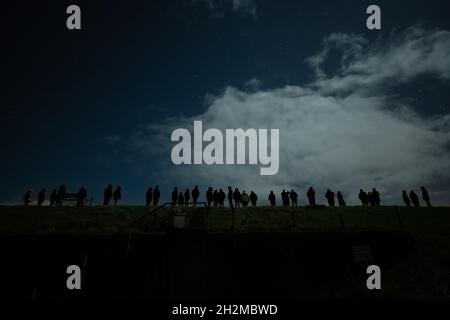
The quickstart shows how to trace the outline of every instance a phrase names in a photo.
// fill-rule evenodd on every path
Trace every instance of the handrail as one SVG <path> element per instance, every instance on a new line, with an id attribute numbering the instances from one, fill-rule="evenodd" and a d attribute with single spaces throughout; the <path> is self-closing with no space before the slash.
<path id="1" fill-rule="evenodd" d="M 164 207 L 168 205 L 172 205 L 172 202 L 165 202 L 147 213 L 136 219 L 130 223 L 126 226 L 120 229 L 115 235 L 117 237 L 122 236 L 122 232 L 127 229 L 151 215 L 156 215 L 157 211 Z M 129 231 L 127 241 L 126 254 L 129 255 L 131 250 L 131 242 L 134 236 L 132 230 Z M 206 209 L 206 223 L 205 227 L 207 228 L 208 224 L 208 208 L 206 202 L 199 202 L 195 203 L 184 203 L 187 205 L 204 205 L 203 209 Z M 86 252 L 83 267 L 88 268 L 87 262 L 88 252 Z M 35 298 L 37 289 L 37 284 L 33 294 L 33 298 Z M 111 246 L 105 251 L 101 254 L 104 255 L 107 253 L 107 250 L 111 250 Z M 176 213 L 171 212 L 172 219 Z"/>
<path id="2" fill-rule="evenodd" d="M 394 207 L 395 211 L 398 221 L 398 223 L 401 229 L 405 229 L 403 221 L 400 215 L 398 210 L 398 206 L 396 204 Z"/>
<path id="3" fill-rule="evenodd" d="M 119 233 L 122 233 L 123 231 L 128 229 L 135 225 L 135 224 L 152 215 L 156 215 L 157 211 L 158 211 L 162 208 L 168 205 L 172 205 L 172 202 L 165 202 L 149 212 L 136 219 L 121 229 L 120 228 Z M 195 203 L 191 202 L 185 203 L 187 205 L 204 205 L 204 208 L 208 208 L 206 202 L 199 202 Z M 172 217 L 175 215 L 172 211 Z M 208 215 L 207 213 L 207 217 L 208 219 Z"/>
<path id="4" fill-rule="evenodd" d="M 173 204 L 170 202 L 165 202 L 149 212 L 136 219 L 121 229 L 120 228 L 119 233 L 131 227 L 145 218 L 151 215 L 156 213 L 159 210 L 169 204 Z"/>

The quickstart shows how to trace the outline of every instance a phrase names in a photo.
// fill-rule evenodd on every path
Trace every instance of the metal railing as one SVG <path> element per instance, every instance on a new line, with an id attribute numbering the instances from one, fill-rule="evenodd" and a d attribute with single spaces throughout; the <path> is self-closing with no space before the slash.
<path id="1" fill-rule="evenodd" d="M 162 208 L 170 206 L 171 209 L 178 208 L 196 208 L 200 205 L 200 209 L 204 210 L 205 216 L 203 217 L 205 222 L 204 227 L 206 230 L 208 227 L 208 223 L 209 217 L 207 203 L 205 202 L 200 202 L 194 203 L 192 202 L 186 203 L 182 206 L 178 206 L 174 207 L 173 206 L 172 202 L 165 202 L 149 212 L 136 219 L 118 231 L 121 233 L 137 225 L 145 219 L 153 216 L 155 219 L 156 228 L 161 221 L 161 220 L 165 218 L 168 220 L 172 220 L 171 227 L 173 227 L 174 220 L 175 216 L 184 217 L 186 218 L 194 216 L 198 212 L 181 214 L 173 210 L 169 212 L 166 216 L 160 217 L 159 218 L 158 213 Z"/>

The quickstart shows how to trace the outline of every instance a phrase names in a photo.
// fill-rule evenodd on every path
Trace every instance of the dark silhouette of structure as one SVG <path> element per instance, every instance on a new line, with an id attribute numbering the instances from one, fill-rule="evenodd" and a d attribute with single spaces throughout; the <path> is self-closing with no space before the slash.
<path id="1" fill-rule="evenodd" d="M 64 200 L 66 193 L 66 187 L 64 185 L 60 185 L 58 192 L 58 198 L 57 205 L 59 206 L 63 206 Z"/>
<path id="2" fill-rule="evenodd" d="M 416 193 L 412 190 L 410 192 L 410 198 L 412 203 L 414 207 L 420 207 L 420 204 L 419 199 Z"/>
<path id="3" fill-rule="evenodd" d="M 151 187 L 149 187 L 146 192 L 145 199 L 146 199 L 146 203 L 145 201 L 147 207 L 152 205 L 153 197 L 153 188 Z"/>
<path id="4" fill-rule="evenodd" d="M 159 189 L 159 185 L 156 185 L 156 186 L 153 192 L 153 205 L 156 206 L 158 205 L 160 197 L 161 197 L 161 194 Z"/>
<path id="5" fill-rule="evenodd" d="M 257 204 L 257 202 L 258 198 L 256 193 L 252 191 L 251 190 L 250 197 L 250 201 L 252 205 L 252 206 L 256 206 Z"/>
<path id="6" fill-rule="evenodd" d="M 369 198 L 368 194 L 364 191 L 362 190 L 364 189 L 360 189 L 360 191 L 358 197 L 360 200 L 362 205 L 364 206 L 368 206 L 369 204 Z"/>
<path id="7" fill-rule="evenodd" d="M 345 207 L 346 205 L 346 203 L 341 192 L 342 191 L 338 191 L 337 193 L 337 197 L 338 203 L 340 207 Z"/>
<path id="8" fill-rule="evenodd" d="M 308 197 L 309 206 L 314 207 L 316 206 L 315 195 L 315 190 L 311 187 L 310 187 L 307 192 L 307 199 Z"/>
<path id="9" fill-rule="evenodd" d="M 104 191 L 104 198 L 103 205 L 105 206 L 109 205 L 110 202 L 113 196 L 113 188 L 111 184 L 110 183 Z"/>
<path id="10" fill-rule="evenodd" d="M 403 201 L 407 207 L 410 207 L 411 205 L 411 201 L 407 194 L 407 193 L 404 189 L 402 192 L 402 197 Z"/>
<path id="11" fill-rule="evenodd" d="M 30 190 L 28 190 L 24 195 L 22 199 L 23 199 L 25 207 L 26 206 L 27 206 L 31 203 L 32 199 L 32 194 L 34 193 Z"/>
<path id="12" fill-rule="evenodd" d="M 198 201 L 199 195 L 200 194 L 199 191 L 198 186 L 195 186 L 191 193 L 192 195 L 194 207 L 196 207 Z"/>
<path id="13" fill-rule="evenodd" d="M 114 206 L 116 206 L 118 202 L 118 201 L 122 199 L 122 190 L 120 186 L 118 186 L 114 192 L 113 196 Z"/>
<path id="14" fill-rule="evenodd" d="M 58 197 L 57 190 L 55 189 L 54 188 L 50 196 L 50 207 L 55 207 L 57 205 Z"/>
<path id="15" fill-rule="evenodd" d="M 268 197 L 268 199 L 272 208 L 276 206 L 276 197 L 273 191 L 270 191 L 270 193 Z"/>
<path id="16" fill-rule="evenodd" d="M 327 191 L 325 195 L 326 198 L 328 202 L 329 206 L 335 206 L 335 196 L 334 192 L 333 192 L 329 189 L 327 189 Z"/>
<path id="17" fill-rule="evenodd" d="M 40 206 L 42 205 L 45 200 L 46 194 L 46 190 L 44 187 L 43 190 L 42 188 L 38 194 L 37 205 Z"/>
<path id="18" fill-rule="evenodd" d="M 77 206 L 82 207 L 84 206 L 85 201 L 87 198 L 87 191 L 85 187 L 83 185 L 79 190 L 77 194 Z"/>
<path id="19" fill-rule="evenodd" d="M 430 197 L 428 192 L 425 187 L 422 186 L 421 189 L 422 193 L 422 197 L 428 207 L 432 207 L 431 203 L 430 202 Z"/>
<path id="20" fill-rule="evenodd" d="M 298 205 L 298 194 L 292 189 L 290 193 L 290 197 L 292 204 L 293 207 L 297 207 Z"/>

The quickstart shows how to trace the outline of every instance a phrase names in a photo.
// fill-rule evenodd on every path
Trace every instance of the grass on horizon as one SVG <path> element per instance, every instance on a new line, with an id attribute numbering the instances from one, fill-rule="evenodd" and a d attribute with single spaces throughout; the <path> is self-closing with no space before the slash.
<path id="1" fill-rule="evenodd" d="M 371 207 L 349 206 L 347 207 L 327 207 L 319 208 L 299 207 L 295 208 L 289 207 L 248 207 L 235 210 L 234 226 L 237 232 L 254 231 L 325 231 L 342 229 L 341 215 L 347 229 L 400 229 L 400 222 L 394 207 Z M 37 232 L 48 233 L 96 233 L 105 234 L 118 232 L 137 219 L 149 213 L 153 209 L 141 206 L 97 206 L 80 208 L 71 206 L 53 208 L 32 206 L 0 206 L 0 234 L 24 234 Z M 425 229 L 433 229 L 437 232 L 442 229 L 450 230 L 450 208 L 444 207 L 428 208 L 424 207 L 418 208 L 397 207 L 400 218 L 406 228 L 416 230 Z M 230 208 L 209 208 L 208 231 L 226 231 L 232 228 L 232 216 Z M 136 225 L 138 229 L 150 230 L 155 221 L 152 216 L 148 216 Z M 158 216 L 170 215 L 170 207 L 165 207 L 158 211 Z M 181 210 L 187 212 L 193 212 L 193 207 Z"/>

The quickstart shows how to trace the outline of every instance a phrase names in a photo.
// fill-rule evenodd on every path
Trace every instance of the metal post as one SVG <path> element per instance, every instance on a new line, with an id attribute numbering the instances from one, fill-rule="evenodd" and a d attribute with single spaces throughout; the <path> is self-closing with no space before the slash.
<path id="1" fill-rule="evenodd" d="M 232 213 L 232 230 L 234 233 L 235 227 L 235 215 L 234 208 L 233 206 L 231 207 Z"/>
<path id="2" fill-rule="evenodd" d="M 207 209 L 205 204 L 206 212 L 206 222 L 205 220 L 206 227 L 206 231 L 208 231 L 209 225 L 209 212 L 208 207 Z"/>
<path id="3" fill-rule="evenodd" d="M 128 240 L 126 254 L 127 255 L 129 255 L 130 251 L 131 241 L 133 231 L 131 229 L 129 233 Z"/>
<path id="4" fill-rule="evenodd" d="M 343 230 L 344 229 L 346 229 L 346 225 L 345 224 L 341 213 L 338 214 Z"/>
<path id="5" fill-rule="evenodd" d="M 296 231 L 296 220 L 295 213 L 293 210 L 292 215 L 292 224 L 293 224 L 292 226 L 294 231 Z"/>
<path id="6" fill-rule="evenodd" d="M 39 226 L 39 211 L 37 211 L 35 215 L 34 223 L 33 228 L 33 232 L 36 233 Z"/>
<path id="7" fill-rule="evenodd" d="M 396 215 L 398 220 L 399 225 L 401 229 L 404 229 L 404 225 L 400 215 L 398 211 L 398 207 L 397 206 L 393 207 L 395 208 Z"/>
<path id="8" fill-rule="evenodd" d="M 37 297 L 38 287 L 40 285 L 36 284 L 35 284 L 32 294 L 32 295 L 31 299 L 35 299 Z"/>

